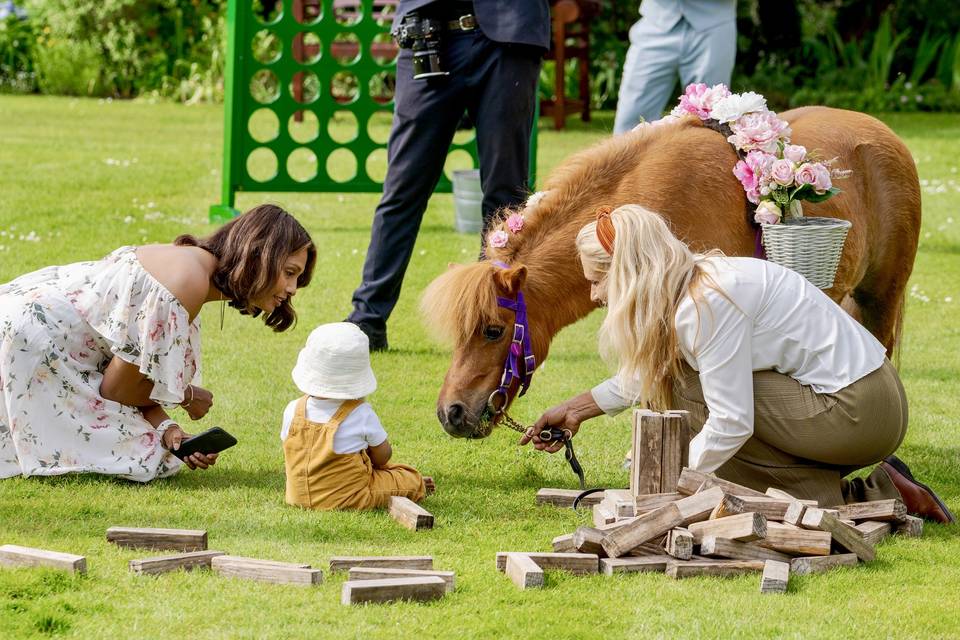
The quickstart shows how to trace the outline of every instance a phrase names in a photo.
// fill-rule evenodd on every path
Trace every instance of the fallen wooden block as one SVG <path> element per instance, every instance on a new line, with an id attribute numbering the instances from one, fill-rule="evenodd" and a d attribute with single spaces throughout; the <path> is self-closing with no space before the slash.
<path id="1" fill-rule="evenodd" d="M 683 468 L 677 486 L 677 491 L 685 495 L 692 495 L 702 489 L 708 489 L 714 487 L 719 487 L 727 494 L 742 496 L 753 496 L 762 497 L 766 494 L 726 480 L 715 477 L 711 474 L 707 474 L 687 468 Z"/>
<path id="2" fill-rule="evenodd" d="M 433 556 L 335 556 L 330 558 L 329 570 L 333 572 L 347 570 L 353 567 L 367 567 L 433 570 Z"/>
<path id="3" fill-rule="evenodd" d="M 573 489 L 541 488 L 536 495 L 536 504 L 547 504 L 560 507 L 572 507 L 575 499 L 583 492 L 577 489 Z M 603 498 L 603 494 L 599 492 L 586 495 L 580 502 L 580 506 L 592 506 L 599 503 Z"/>
<path id="4" fill-rule="evenodd" d="M 604 533 L 596 528 L 590 527 L 578 527 L 573 534 L 572 542 L 574 550 L 579 553 L 596 554 L 606 556 L 602 544 Z"/>
<path id="5" fill-rule="evenodd" d="M 211 568 L 215 572 L 228 577 L 234 577 L 278 584 L 291 584 L 301 586 L 311 586 L 322 583 L 323 573 L 320 569 L 303 568 L 285 563 L 279 563 L 268 561 L 249 561 L 252 559 L 223 555 L 211 558 Z"/>
<path id="6" fill-rule="evenodd" d="M 703 537 L 700 544 L 700 555 L 708 557 L 725 558 L 737 560 L 775 560 L 788 563 L 792 556 L 774 550 L 752 544 L 708 535 Z"/>
<path id="7" fill-rule="evenodd" d="M 429 601 L 442 598 L 447 591 L 446 582 L 440 577 L 432 576 L 412 577 L 369 580 L 350 580 L 343 583 L 341 595 L 341 604 L 348 605 L 367 603 L 380 603 L 400 600 Z"/>
<path id="8" fill-rule="evenodd" d="M 782 522 L 798 527 L 799 527 L 804 513 L 808 506 L 798 501 L 791 501 L 782 519 Z"/>
<path id="9" fill-rule="evenodd" d="M 806 528 L 828 531 L 836 544 L 847 550 L 856 554 L 864 562 L 872 561 L 875 557 L 875 552 L 873 546 L 866 542 L 859 532 L 855 528 L 843 523 L 835 516 L 821 509 L 811 507 L 806 509 L 801 525 Z"/>
<path id="10" fill-rule="evenodd" d="M 161 550 L 174 550 L 184 552 L 207 550 L 207 531 L 199 530 L 152 528 L 110 527 L 106 533 L 106 539 L 119 546 L 133 548 L 143 548 Z"/>
<path id="11" fill-rule="evenodd" d="M 634 500 L 635 510 L 635 515 L 641 515 L 644 513 L 686 497 L 680 493 L 672 492 L 666 493 L 658 493 L 637 495 Z"/>
<path id="12" fill-rule="evenodd" d="M 711 514 L 711 519 L 749 512 L 760 513 L 768 520 L 783 521 L 784 516 L 791 505 L 791 501 L 768 497 L 740 496 L 726 494 L 715 512 Z"/>
<path id="13" fill-rule="evenodd" d="M 689 531 L 693 536 L 693 544 L 700 544 L 704 536 L 711 536 L 744 542 L 748 542 L 766 537 L 767 523 L 763 515 L 756 513 L 742 513 L 736 515 L 690 524 Z"/>
<path id="14" fill-rule="evenodd" d="M 565 534 L 555 537 L 552 541 L 552 547 L 554 552 L 565 553 L 575 552 L 576 550 L 574 543 L 574 533 L 569 534 Z"/>
<path id="15" fill-rule="evenodd" d="M 872 521 L 863 521 L 855 527 L 868 544 L 875 545 L 892 533 L 892 527 L 890 522 Z"/>
<path id="16" fill-rule="evenodd" d="M 592 510 L 593 518 L 593 522 L 595 527 L 613 523 L 617 521 L 616 513 L 611 505 L 605 501 L 593 506 Z"/>
<path id="17" fill-rule="evenodd" d="M 922 518 L 910 515 L 906 515 L 904 521 L 899 523 L 894 523 L 893 532 L 899 535 L 903 535 L 911 537 L 918 537 L 922 536 L 924 523 Z"/>
<path id="18" fill-rule="evenodd" d="M 632 557 L 614 558 L 604 558 L 600 559 L 600 570 L 605 575 L 612 575 L 616 573 L 645 572 L 664 572 L 671 557 L 664 555 L 657 556 Z"/>
<path id="19" fill-rule="evenodd" d="M 0 565 L 10 567 L 47 567 L 71 572 L 84 574 L 87 570 L 86 558 L 83 556 L 10 544 L 0 546 Z"/>
<path id="20" fill-rule="evenodd" d="M 668 531 L 664 547 L 667 554 L 677 559 L 688 560 L 692 557 L 693 553 L 694 540 L 693 536 L 689 530 L 682 528 L 675 528 Z"/>
<path id="21" fill-rule="evenodd" d="M 623 518 L 634 517 L 636 509 L 635 500 L 628 490 L 606 490 L 604 493 L 604 499 L 600 504 L 607 504 L 612 510 L 617 518 Z"/>
<path id="22" fill-rule="evenodd" d="M 596 574 L 599 570 L 599 558 L 597 554 L 579 553 L 522 552 L 497 552 L 496 557 L 496 567 L 498 571 L 504 571 L 506 567 L 507 556 L 511 553 L 519 553 L 528 557 L 542 569 L 547 570 L 563 570 L 578 575 Z"/>
<path id="23" fill-rule="evenodd" d="M 256 558 L 230 555 L 228 557 L 225 553 L 222 557 L 226 558 L 220 562 L 241 562 L 249 564 L 276 565 L 294 568 L 299 568 L 308 569 L 313 567 L 308 563 L 300 563 L 280 561 Z"/>
<path id="24" fill-rule="evenodd" d="M 903 502 L 898 499 L 882 500 L 848 504 L 837 506 L 838 518 L 859 521 L 865 520 L 880 521 L 892 521 L 901 522 L 906 519 L 907 511 Z"/>
<path id="25" fill-rule="evenodd" d="M 409 498 L 396 496 L 391 496 L 388 508 L 389 515 L 405 527 L 411 530 L 416 531 L 427 529 L 432 529 L 434 524 L 434 516 Z"/>
<path id="26" fill-rule="evenodd" d="M 505 572 L 518 588 L 522 589 L 543 587 L 544 582 L 544 573 L 542 568 L 527 555 L 520 553 L 508 553 L 506 559 Z"/>
<path id="27" fill-rule="evenodd" d="M 753 544 L 795 556 L 825 556 L 830 554 L 832 537 L 830 532 L 801 529 L 792 526 L 768 521 L 766 535 L 763 539 L 758 540 Z"/>
<path id="28" fill-rule="evenodd" d="M 187 571 L 200 567 L 210 568 L 212 558 L 217 556 L 226 555 L 223 551 L 203 551 L 189 552 L 180 554 L 147 558 L 130 560 L 128 565 L 131 572 L 142 575 L 152 575 L 170 572 L 182 569 Z"/>
<path id="29" fill-rule="evenodd" d="M 760 593 L 785 593 L 787 590 L 790 571 L 790 564 L 786 562 L 771 560 L 766 560 L 764 565 L 760 587 Z"/>
<path id="30" fill-rule="evenodd" d="M 683 525 L 687 526 L 693 523 L 708 520 L 712 512 L 722 501 L 724 497 L 724 492 L 722 488 L 718 487 L 712 487 L 679 500 L 674 503 L 677 507 L 683 519 Z"/>
<path id="31" fill-rule="evenodd" d="M 805 506 L 809 506 L 818 507 L 819 505 L 816 500 L 804 499 L 802 500 L 797 498 L 785 491 L 772 487 L 770 487 L 766 490 L 765 495 L 776 499 L 785 500 L 789 502 L 799 502 Z"/>
<path id="32" fill-rule="evenodd" d="M 791 572 L 796 575 L 804 575 L 824 572 L 843 566 L 853 566 L 857 565 L 858 561 L 856 554 L 851 553 L 822 556 L 793 558 L 790 562 L 791 568 Z"/>
<path id="33" fill-rule="evenodd" d="M 348 580 L 352 581 L 363 580 L 372 580 L 434 576 L 443 579 L 445 584 L 447 593 L 452 592 L 455 587 L 455 575 L 453 571 L 442 571 L 386 568 L 368 567 L 351 567 L 348 572 Z"/>
<path id="34" fill-rule="evenodd" d="M 766 561 L 741 561 L 699 560 L 683 561 L 671 560 L 668 564 L 666 571 L 667 576 L 676 579 L 698 576 L 707 576 L 728 577 L 753 572 L 762 572 Z"/>
<path id="35" fill-rule="evenodd" d="M 665 534 L 671 529 L 683 524 L 684 519 L 676 503 L 672 503 L 636 518 L 627 525 L 611 530 L 602 532 L 601 545 L 607 556 L 615 558 L 624 555 L 632 549 L 643 543 Z"/>

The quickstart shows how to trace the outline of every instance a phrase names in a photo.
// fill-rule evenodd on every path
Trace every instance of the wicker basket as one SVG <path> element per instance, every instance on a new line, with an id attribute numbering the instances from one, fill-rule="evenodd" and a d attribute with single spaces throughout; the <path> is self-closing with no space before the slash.
<path id="1" fill-rule="evenodd" d="M 846 220 L 820 217 L 803 217 L 795 219 L 787 220 L 780 224 L 762 224 L 762 241 L 769 260 L 798 272 L 819 288 L 827 289 L 833 286 L 835 274 L 851 222 Z"/>

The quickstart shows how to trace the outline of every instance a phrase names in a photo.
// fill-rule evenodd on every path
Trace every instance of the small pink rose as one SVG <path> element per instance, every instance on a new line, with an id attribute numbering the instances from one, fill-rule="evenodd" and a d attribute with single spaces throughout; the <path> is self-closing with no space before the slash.
<path id="1" fill-rule="evenodd" d="M 781 208 L 771 200 L 763 200 L 758 206 L 755 213 L 754 219 L 757 223 L 764 224 L 775 224 L 779 223 L 782 216 Z"/>
<path id="2" fill-rule="evenodd" d="M 509 230 L 514 233 L 520 232 L 523 228 L 524 224 L 524 219 L 523 215 L 516 211 L 506 218 L 506 224 Z"/>
<path id="3" fill-rule="evenodd" d="M 822 194 L 832 187 L 832 181 L 829 169 L 821 163 L 814 163 L 813 165 L 816 176 L 813 185 L 814 189 L 818 194 Z"/>
<path id="4" fill-rule="evenodd" d="M 509 236 L 506 231 L 501 230 L 497 230 L 488 234 L 488 243 L 491 247 L 498 248 L 502 248 L 506 246 L 509 240 Z"/>
<path id="5" fill-rule="evenodd" d="M 795 180 L 798 186 L 806 185 L 808 184 L 813 185 L 817 179 L 817 173 L 814 164 L 816 163 L 803 163 L 797 170 L 795 174 Z"/>
<path id="6" fill-rule="evenodd" d="M 806 156 L 806 148 L 801 145 L 785 145 L 783 152 L 783 157 L 793 163 L 798 164 L 802 163 Z"/>
<path id="7" fill-rule="evenodd" d="M 770 168 L 770 176 L 778 185 L 788 186 L 794 183 L 794 173 L 793 164 L 790 160 L 784 159 L 779 159 L 774 161 Z"/>

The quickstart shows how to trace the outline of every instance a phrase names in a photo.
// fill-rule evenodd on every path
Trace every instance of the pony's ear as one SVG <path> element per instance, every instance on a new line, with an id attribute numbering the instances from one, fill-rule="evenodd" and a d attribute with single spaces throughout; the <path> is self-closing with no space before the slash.
<path id="1" fill-rule="evenodd" d="M 518 265 L 505 269 L 499 269 L 494 272 L 494 280 L 498 289 L 507 295 L 514 295 L 520 290 L 524 283 L 527 273 L 527 269 L 525 265 Z"/>

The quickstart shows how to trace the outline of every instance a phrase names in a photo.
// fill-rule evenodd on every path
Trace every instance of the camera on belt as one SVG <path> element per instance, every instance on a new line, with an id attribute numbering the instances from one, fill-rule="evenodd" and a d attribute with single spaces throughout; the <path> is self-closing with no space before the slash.
<path id="1" fill-rule="evenodd" d="M 458 28 L 467 32 L 477 26 L 473 15 L 466 15 L 452 22 L 422 15 L 415 10 L 404 16 L 399 25 L 391 32 L 399 47 L 412 50 L 413 79 L 421 79 L 449 75 L 442 69 L 439 50 L 442 33 L 449 28 Z"/>

